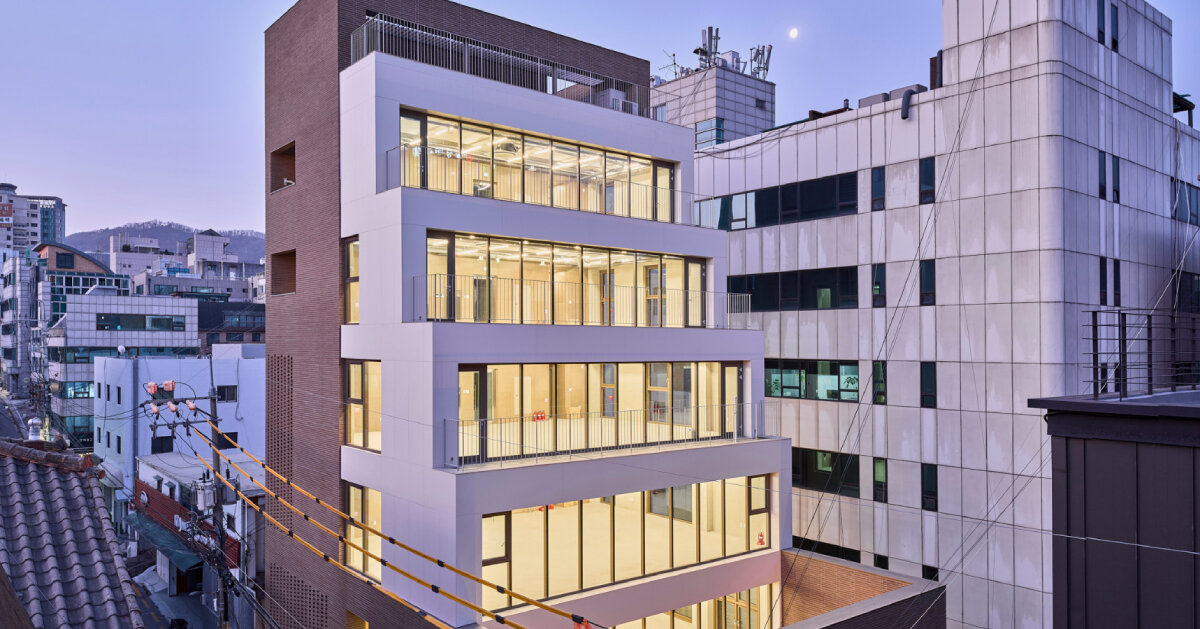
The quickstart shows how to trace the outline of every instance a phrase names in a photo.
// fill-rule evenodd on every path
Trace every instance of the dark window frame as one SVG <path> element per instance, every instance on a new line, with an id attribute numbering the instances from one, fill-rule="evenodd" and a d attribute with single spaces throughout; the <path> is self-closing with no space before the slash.
<path id="1" fill-rule="evenodd" d="M 880 263 L 871 265 L 872 308 L 877 308 L 886 307 L 886 264 Z"/>
<path id="2" fill-rule="evenodd" d="M 877 211 L 884 210 L 886 206 L 886 171 L 884 166 L 879 166 L 871 168 L 871 211 Z"/>
<path id="3" fill-rule="evenodd" d="M 858 498 L 860 494 L 860 484 L 859 455 L 854 455 L 806 448 L 792 447 L 792 481 L 793 487 L 835 494 L 848 497 Z"/>
<path id="4" fill-rule="evenodd" d="M 1103 200 L 1107 200 L 1107 156 L 1105 151 L 1098 151 L 1098 172 L 1099 176 L 1098 189 L 1098 197 Z"/>
<path id="5" fill-rule="evenodd" d="M 924 361 L 920 363 L 920 406 L 923 408 L 937 408 L 937 362 Z"/>
<path id="6" fill-rule="evenodd" d="M 872 467 L 872 476 L 873 502 L 888 503 L 888 486 L 887 459 L 883 458 L 875 458 Z M 882 469 L 882 480 L 880 480 L 880 472 Z"/>
<path id="7" fill-rule="evenodd" d="M 930 157 L 919 159 L 919 204 L 928 204 L 935 203 L 936 199 L 936 167 L 935 158 Z"/>
<path id="8" fill-rule="evenodd" d="M 361 256 L 361 248 L 359 235 L 343 238 L 341 245 L 341 256 L 343 284 L 342 294 L 343 298 L 343 310 L 342 323 L 350 325 L 358 324 L 358 308 L 354 309 L 354 317 L 351 321 L 350 295 L 351 285 L 360 290 L 359 275 L 350 275 L 351 264 L 350 262 L 352 245 L 358 247 L 357 255 Z M 356 265 L 361 269 L 361 258 Z"/>
<path id="9" fill-rule="evenodd" d="M 936 464 L 921 463 L 921 475 L 922 509 L 926 511 L 938 511 L 938 468 Z"/>
<path id="10" fill-rule="evenodd" d="M 919 285 L 920 290 L 919 299 L 920 306 L 936 305 L 936 261 L 932 259 L 927 260 L 920 260 L 919 265 Z"/>
<path id="11" fill-rule="evenodd" d="M 1108 259 L 1104 256 L 1099 256 L 1099 293 L 1098 297 L 1099 305 L 1104 306 L 1108 306 Z"/>

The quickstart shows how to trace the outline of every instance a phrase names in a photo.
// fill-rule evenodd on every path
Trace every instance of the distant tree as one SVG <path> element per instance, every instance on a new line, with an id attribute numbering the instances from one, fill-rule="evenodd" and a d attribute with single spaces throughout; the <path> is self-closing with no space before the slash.
<path id="1" fill-rule="evenodd" d="M 127 244 L 123 244 L 121 248 L 122 253 L 123 252 L 131 252 L 132 250 L 131 245 Z"/>

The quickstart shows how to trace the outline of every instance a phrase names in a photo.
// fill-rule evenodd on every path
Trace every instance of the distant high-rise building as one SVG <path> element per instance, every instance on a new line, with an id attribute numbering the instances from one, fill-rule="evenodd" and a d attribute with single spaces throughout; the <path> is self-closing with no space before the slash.
<path id="1" fill-rule="evenodd" d="M 0 247 L 9 247 L 20 250 L 26 250 L 42 242 L 62 242 L 65 238 L 66 203 L 58 196 L 30 195 L 17 194 L 17 185 L 7 183 L 0 183 Z"/>

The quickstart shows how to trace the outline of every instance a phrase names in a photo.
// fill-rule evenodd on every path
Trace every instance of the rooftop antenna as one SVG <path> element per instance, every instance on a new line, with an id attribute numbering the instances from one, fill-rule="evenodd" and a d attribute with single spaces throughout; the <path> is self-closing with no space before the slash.
<path id="1" fill-rule="evenodd" d="M 704 69 L 713 65 L 713 59 L 718 55 L 719 29 L 710 26 L 701 30 L 701 44 L 692 52 L 698 56 L 699 64 L 699 69 Z"/>
<path id="2" fill-rule="evenodd" d="M 751 48 L 751 76 L 764 80 L 766 80 L 768 72 L 773 45 L 762 45 Z"/>
<path id="3" fill-rule="evenodd" d="M 668 53 L 664 50 L 663 52 L 670 58 L 671 63 L 659 68 L 661 70 L 670 70 L 674 78 L 680 78 L 682 65 L 681 67 L 677 62 L 675 53 Z"/>

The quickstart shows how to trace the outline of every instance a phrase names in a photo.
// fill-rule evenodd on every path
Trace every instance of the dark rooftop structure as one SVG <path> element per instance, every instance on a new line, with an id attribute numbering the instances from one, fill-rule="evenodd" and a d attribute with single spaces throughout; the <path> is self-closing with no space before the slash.
<path id="1" fill-rule="evenodd" d="M 100 471 L 93 467 L 90 458 L 41 449 L 42 443 L 0 440 L 0 565 L 11 588 L 0 587 L 0 617 L 7 625 L 23 615 L 29 622 L 11 626 L 93 628 L 144 627 L 143 622 L 100 489 Z M 4 595 L 3 589 L 10 589 L 12 596 Z M 14 598 L 24 609 L 14 607 Z"/>

